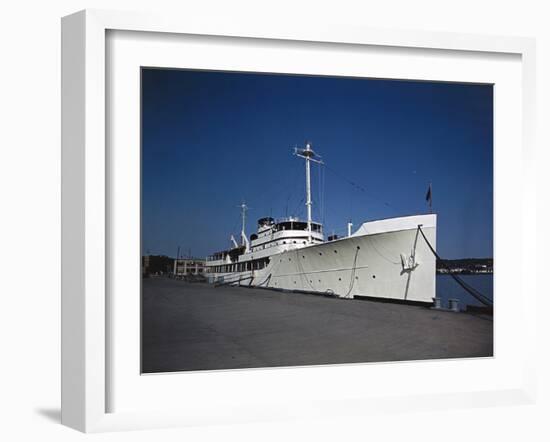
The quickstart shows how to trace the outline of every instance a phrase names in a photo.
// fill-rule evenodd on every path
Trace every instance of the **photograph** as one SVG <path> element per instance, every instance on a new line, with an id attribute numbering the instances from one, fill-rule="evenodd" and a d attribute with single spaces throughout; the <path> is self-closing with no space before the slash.
<path id="1" fill-rule="evenodd" d="M 244 72 L 141 67 L 141 374 L 244 369 L 493 357 L 493 163 L 494 95 L 493 84 L 255 72 Z"/>

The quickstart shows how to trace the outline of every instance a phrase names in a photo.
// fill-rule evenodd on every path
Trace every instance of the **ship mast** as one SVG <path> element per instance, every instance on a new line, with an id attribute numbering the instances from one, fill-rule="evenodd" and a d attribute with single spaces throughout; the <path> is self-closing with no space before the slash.
<path id="1" fill-rule="evenodd" d="M 312 150 L 312 146 L 310 142 L 306 142 L 306 145 L 304 149 L 295 148 L 295 155 L 305 159 L 306 173 L 306 198 L 307 216 L 307 220 L 308 242 L 312 244 L 312 211 L 311 188 L 310 166 L 310 162 L 312 161 L 319 164 L 323 164 L 323 163 L 319 156 Z"/>
<path id="2" fill-rule="evenodd" d="M 249 247 L 249 246 L 245 231 L 246 215 L 246 211 L 249 209 L 245 202 L 243 201 L 240 206 L 241 210 L 242 221 L 241 240 L 241 244 L 242 246 L 246 246 L 247 251 Z"/>

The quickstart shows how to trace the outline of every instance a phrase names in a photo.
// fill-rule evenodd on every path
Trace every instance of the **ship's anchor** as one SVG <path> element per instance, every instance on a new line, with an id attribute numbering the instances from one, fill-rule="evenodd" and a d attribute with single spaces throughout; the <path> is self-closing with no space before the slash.
<path id="1" fill-rule="evenodd" d="M 401 259 L 402 271 L 405 272 L 409 272 L 415 269 L 419 265 L 416 261 L 414 253 L 413 253 L 407 257 L 405 254 L 401 253 L 400 255 Z"/>

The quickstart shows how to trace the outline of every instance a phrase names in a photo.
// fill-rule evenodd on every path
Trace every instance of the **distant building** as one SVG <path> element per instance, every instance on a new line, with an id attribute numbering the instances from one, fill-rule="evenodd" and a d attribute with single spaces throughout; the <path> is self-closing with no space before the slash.
<path id="1" fill-rule="evenodd" d="M 161 255 L 146 255 L 142 257 L 142 275 L 145 277 L 156 275 L 164 275 L 169 274 L 173 271 L 174 265 L 174 259 L 167 256 Z"/>
<path id="2" fill-rule="evenodd" d="M 180 258 L 173 261 L 173 272 L 174 276 L 179 277 L 191 275 L 202 275 L 205 271 L 205 260 L 197 258 Z"/>
<path id="3" fill-rule="evenodd" d="M 142 256 L 142 276 L 148 276 L 150 272 L 149 273 L 150 265 L 150 256 L 148 255 L 146 256 Z"/>

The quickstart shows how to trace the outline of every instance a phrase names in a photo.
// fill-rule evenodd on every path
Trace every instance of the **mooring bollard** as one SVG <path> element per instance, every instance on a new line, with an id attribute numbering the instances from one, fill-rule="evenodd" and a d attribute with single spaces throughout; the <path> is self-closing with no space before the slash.
<path id="1" fill-rule="evenodd" d="M 453 299 L 449 299 L 449 309 L 453 311 L 454 312 L 458 312 L 460 311 L 459 304 L 459 300 L 457 299 L 451 298 Z"/>
<path id="2" fill-rule="evenodd" d="M 434 297 L 433 300 L 433 308 L 436 309 L 441 309 L 441 298 L 437 297 Z"/>

